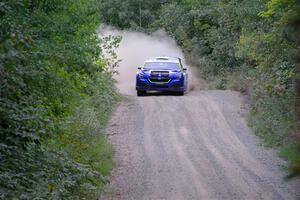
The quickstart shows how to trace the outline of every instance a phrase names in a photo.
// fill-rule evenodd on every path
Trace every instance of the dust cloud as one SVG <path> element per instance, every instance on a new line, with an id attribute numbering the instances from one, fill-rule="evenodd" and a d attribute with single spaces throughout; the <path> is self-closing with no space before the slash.
<path id="1" fill-rule="evenodd" d="M 181 50 L 177 45 L 174 39 L 170 38 L 165 32 L 160 30 L 155 32 L 150 35 L 138 32 L 126 31 L 121 31 L 108 26 L 101 26 L 98 32 L 100 37 L 105 37 L 110 35 L 115 36 L 121 36 L 122 38 L 120 45 L 118 49 L 116 49 L 116 53 L 118 57 L 121 61 L 117 70 L 119 73 L 114 76 L 117 82 L 117 86 L 121 93 L 127 95 L 136 95 L 135 86 L 135 76 L 137 71 L 137 67 L 142 66 L 145 60 L 150 57 L 163 56 L 179 57 L 183 59 L 184 65 L 188 67 L 185 63 L 183 54 Z"/>

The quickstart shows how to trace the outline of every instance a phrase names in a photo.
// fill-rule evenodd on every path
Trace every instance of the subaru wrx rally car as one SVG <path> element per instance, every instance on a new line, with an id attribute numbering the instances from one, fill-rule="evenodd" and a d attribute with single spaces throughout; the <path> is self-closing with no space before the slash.
<path id="1" fill-rule="evenodd" d="M 188 77 L 187 73 L 187 69 L 183 67 L 182 63 L 180 58 L 164 57 L 157 57 L 153 58 L 150 58 L 146 60 L 143 66 L 138 68 L 138 71 L 136 77 L 136 85 L 137 95 L 140 96 L 145 95 L 149 91 L 170 91 L 175 92 L 180 95 L 184 95 L 184 93 L 187 89 L 187 81 Z"/>

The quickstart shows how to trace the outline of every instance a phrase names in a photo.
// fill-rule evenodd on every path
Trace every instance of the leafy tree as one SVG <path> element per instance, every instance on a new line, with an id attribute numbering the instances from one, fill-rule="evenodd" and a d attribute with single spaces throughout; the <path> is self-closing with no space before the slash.
<path id="1" fill-rule="evenodd" d="M 100 13 L 103 20 L 107 23 L 118 27 L 123 29 L 128 28 L 138 29 L 139 27 L 148 28 L 150 24 L 154 21 L 159 14 L 158 11 L 160 6 L 168 2 L 170 0 L 149 0 L 145 1 L 137 0 L 123 0 L 125 1 L 115 0 L 110 1 L 104 0 L 100 0 Z"/>
<path id="2" fill-rule="evenodd" d="M 108 62 L 103 56 L 96 30 L 99 24 L 99 15 L 98 8 L 94 6 L 97 0 L 45 0 L 41 1 L 23 0 L 5 0 L 0 2 L 0 88 L 0 199 L 71 199 L 94 198 L 106 180 L 99 163 L 104 162 L 99 152 L 95 154 L 95 160 L 91 159 L 90 147 L 101 149 L 106 145 L 103 138 L 100 134 L 101 128 L 88 123 L 104 124 L 113 102 L 117 100 L 111 76 L 106 70 Z M 80 113 L 88 113 L 94 113 L 95 118 L 90 119 L 89 123 L 80 118 Z M 75 151 L 80 151 L 84 159 L 76 155 Z M 90 159 L 88 163 L 85 159 Z"/>

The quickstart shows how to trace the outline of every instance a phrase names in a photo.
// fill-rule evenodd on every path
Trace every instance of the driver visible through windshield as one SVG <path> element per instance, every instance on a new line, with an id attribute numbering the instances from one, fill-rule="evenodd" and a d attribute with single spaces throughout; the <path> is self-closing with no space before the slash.
<path id="1" fill-rule="evenodd" d="M 179 64 L 178 63 L 164 62 L 146 62 L 143 69 L 150 70 L 170 70 L 175 71 L 180 70 Z"/>

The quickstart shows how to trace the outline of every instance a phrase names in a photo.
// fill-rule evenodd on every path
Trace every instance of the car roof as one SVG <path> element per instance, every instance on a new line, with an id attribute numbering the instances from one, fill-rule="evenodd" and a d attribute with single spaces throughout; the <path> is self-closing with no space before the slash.
<path id="1" fill-rule="evenodd" d="M 164 56 L 160 57 L 153 57 L 149 58 L 144 62 L 170 62 L 175 63 L 173 62 L 178 63 L 179 63 L 180 58 L 174 57 L 167 57 Z"/>

